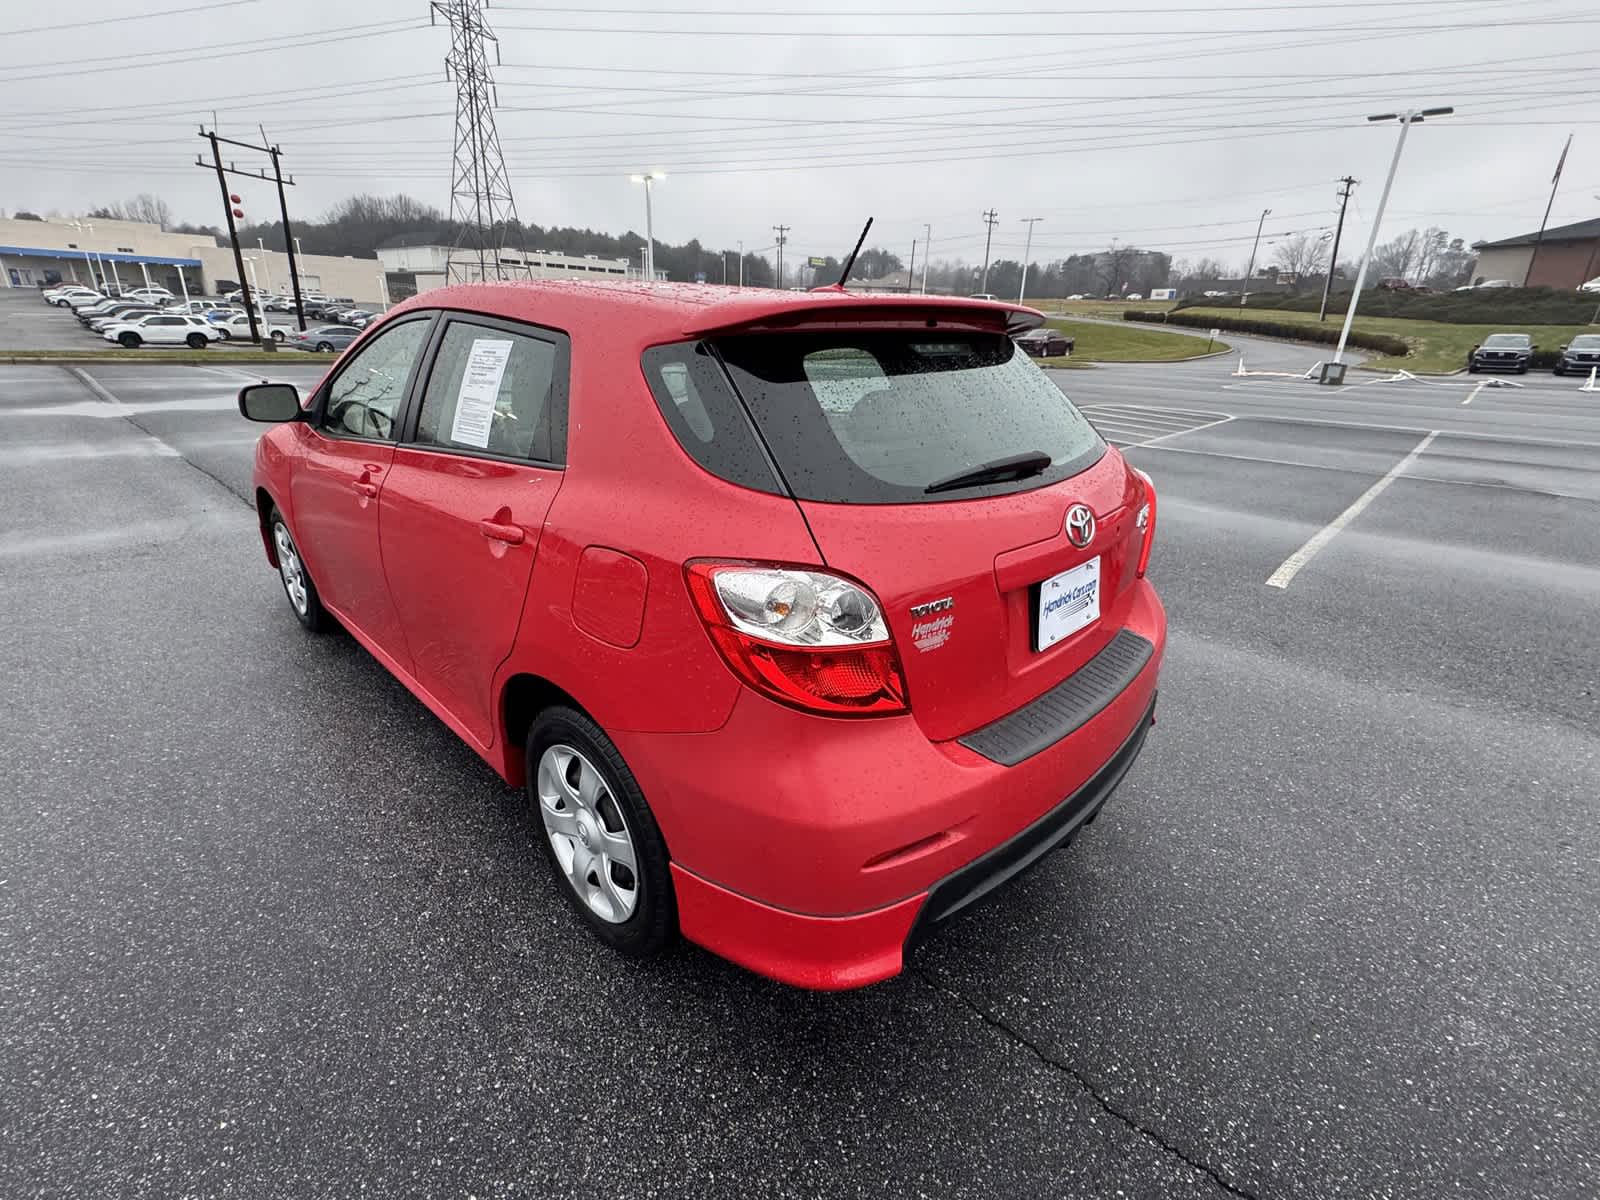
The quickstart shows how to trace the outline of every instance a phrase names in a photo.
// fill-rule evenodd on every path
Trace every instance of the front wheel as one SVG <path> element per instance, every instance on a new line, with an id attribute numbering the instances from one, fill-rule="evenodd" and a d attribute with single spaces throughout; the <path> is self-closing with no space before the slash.
<path id="1" fill-rule="evenodd" d="M 1558 364 L 1553 368 L 1553 374 L 1556 376 L 1562 376 L 1566 373 L 1562 365 Z"/>
<path id="2" fill-rule="evenodd" d="M 308 631 L 315 633 L 321 632 L 329 626 L 331 619 L 321 604 L 317 590 L 299 554 L 298 548 L 280 512 L 274 506 L 269 516 L 269 526 L 281 581 L 286 595 L 297 618 Z"/>
<path id="3" fill-rule="evenodd" d="M 574 709 L 558 706 L 545 710 L 533 723 L 526 742 L 527 792 L 540 817 L 543 847 L 564 895 L 594 934 L 616 950 L 633 957 L 649 957 L 664 948 L 677 932 L 677 913 L 664 840 L 633 775 L 613 743 L 591 719 Z"/>
<path id="4" fill-rule="evenodd" d="M 208 343 L 208 339 L 202 334 L 198 332 L 191 332 L 185 339 L 187 345 L 193 349 L 205 349 Z"/>
<path id="5" fill-rule="evenodd" d="M 320 352 L 324 352 L 331 353 L 335 349 L 331 342 L 323 341 L 318 343 L 316 349 Z"/>
<path id="6" fill-rule="evenodd" d="M 1469 373 L 1478 373 L 1480 368 L 1475 362 L 1469 364 L 1467 369 Z"/>
<path id="7" fill-rule="evenodd" d="M 142 343 L 141 336 L 136 333 L 129 331 L 120 334 L 117 339 L 120 345 L 128 349 L 137 349 Z"/>
<path id="8" fill-rule="evenodd" d="M 1530 367 L 1526 363 L 1518 366 L 1516 373 L 1519 374 L 1527 374 Z"/>

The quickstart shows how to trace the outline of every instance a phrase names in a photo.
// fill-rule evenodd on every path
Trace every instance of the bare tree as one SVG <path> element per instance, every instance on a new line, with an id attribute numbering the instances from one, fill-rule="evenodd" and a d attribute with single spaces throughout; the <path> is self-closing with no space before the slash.
<path id="1" fill-rule="evenodd" d="M 1416 268 L 1425 237 L 1421 232 L 1413 228 L 1376 248 L 1371 269 L 1378 278 L 1409 278 Z"/>
<path id="2" fill-rule="evenodd" d="M 88 217 L 115 220 L 122 220 L 155 224 L 166 230 L 173 222 L 173 213 L 164 198 L 148 193 L 142 193 L 127 201 L 106 205 L 90 210 Z"/>
<path id="3" fill-rule="evenodd" d="M 1329 244 L 1322 233 L 1300 232 L 1280 240 L 1275 247 L 1273 263 L 1279 270 L 1301 277 L 1320 273 L 1326 267 Z"/>

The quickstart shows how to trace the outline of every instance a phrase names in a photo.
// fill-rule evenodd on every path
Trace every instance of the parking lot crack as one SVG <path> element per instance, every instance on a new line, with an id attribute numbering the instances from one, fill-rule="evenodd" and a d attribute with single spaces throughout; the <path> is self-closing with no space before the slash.
<path id="1" fill-rule="evenodd" d="M 250 496 L 240 492 L 220 476 L 208 470 L 137 420 L 132 409 L 86 372 L 76 367 L 65 367 L 66 372 L 75 378 L 100 401 L 111 406 L 125 422 L 144 435 L 170 451 L 188 466 L 212 481 L 248 507 L 254 507 Z"/>
<path id="2" fill-rule="evenodd" d="M 1041 1064 L 1072 1079 L 1112 1119 L 1194 1170 L 1206 1176 L 1228 1195 L 1258 1200 L 1257 1194 L 1231 1182 L 1217 1169 L 1197 1159 L 1110 1101 L 1083 1072 L 1069 1062 L 1052 1054 L 1005 1019 L 920 968 L 912 967 L 911 971 L 931 988 L 964 1006 L 984 1023 L 1027 1051 Z"/>

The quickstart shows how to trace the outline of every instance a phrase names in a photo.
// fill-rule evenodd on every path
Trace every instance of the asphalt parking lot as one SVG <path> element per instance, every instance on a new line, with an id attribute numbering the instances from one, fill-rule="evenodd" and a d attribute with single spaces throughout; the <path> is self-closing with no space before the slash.
<path id="1" fill-rule="evenodd" d="M 1120 792 L 1085 835 L 919 949 L 903 977 L 856 994 L 815 996 L 767 983 L 689 947 L 649 966 L 622 961 L 580 932 L 553 889 L 523 802 L 351 640 L 304 636 L 265 561 L 247 496 L 254 429 L 233 410 L 244 367 L 0 366 L 0 755 L 0 1172 L 6 1197 L 549 1196 L 1577 1197 L 1594 1195 L 1600 1159 L 1600 395 L 1545 375 L 1475 392 L 1476 379 L 1323 388 L 1277 375 L 1234 376 L 1232 358 L 1059 373 L 1056 378 L 1160 489 L 1155 578 L 1172 620 L 1158 726 Z M 1310 351 L 1249 344 L 1251 370 L 1304 370 Z M 310 387 L 325 363 L 268 367 L 272 377 Z"/>

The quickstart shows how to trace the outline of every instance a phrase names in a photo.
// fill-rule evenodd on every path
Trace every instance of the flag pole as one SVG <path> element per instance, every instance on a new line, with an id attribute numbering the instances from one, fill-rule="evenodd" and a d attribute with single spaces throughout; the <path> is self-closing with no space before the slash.
<path id="1" fill-rule="evenodd" d="M 1523 287 L 1529 286 L 1553 205 L 1565 161 L 1574 135 L 1569 133 L 1554 174 L 1549 198 L 1542 222 L 1537 235 L 1523 283 Z"/>

